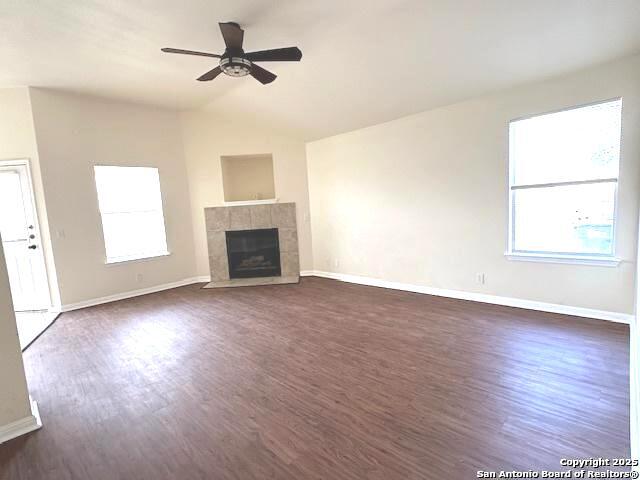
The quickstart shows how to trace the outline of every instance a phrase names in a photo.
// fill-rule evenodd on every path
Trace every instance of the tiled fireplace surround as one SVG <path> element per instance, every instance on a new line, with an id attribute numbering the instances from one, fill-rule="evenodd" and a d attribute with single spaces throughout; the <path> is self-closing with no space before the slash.
<path id="1" fill-rule="evenodd" d="M 295 203 L 273 203 L 264 204 L 215 207 L 205 208 L 205 213 L 211 282 L 204 287 L 206 288 L 292 283 L 297 283 L 299 279 L 299 257 Z M 260 229 L 278 228 L 281 269 L 281 277 L 270 277 L 235 279 L 230 279 L 226 243 L 226 231 L 232 231 Z"/>

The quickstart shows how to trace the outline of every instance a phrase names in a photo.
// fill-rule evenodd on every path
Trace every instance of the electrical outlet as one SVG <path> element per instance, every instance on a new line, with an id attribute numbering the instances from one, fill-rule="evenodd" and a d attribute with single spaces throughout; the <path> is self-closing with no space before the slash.
<path id="1" fill-rule="evenodd" d="M 477 283 L 484 285 L 486 280 L 485 274 L 483 273 L 477 273 L 476 276 Z"/>
<path id="2" fill-rule="evenodd" d="M 333 262 L 333 267 L 337 269 L 339 268 L 339 261 L 338 259 L 334 259 Z"/>
<path id="3" fill-rule="evenodd" d="M 143 279 L 143 275 L 140 273 L 139 272 L 136 276 L 136 279 L 138 283 L 142 283 Z"/>

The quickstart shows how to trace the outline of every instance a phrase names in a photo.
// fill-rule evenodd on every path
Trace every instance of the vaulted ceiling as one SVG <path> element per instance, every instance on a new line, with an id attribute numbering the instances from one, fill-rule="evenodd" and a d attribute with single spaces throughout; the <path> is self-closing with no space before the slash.
<path id="1" fill-rule="evenodd" d="M 306 139 L 314 139 L 381 122 L 511 86 L 558 75 L 640 52 L 640 3 L 636 0 L 305 0 L 99 0 L 67 1 L 57 0 L 5 0 L 0 3 L 0 86 L 30 85 L 79 92 L 176 109 L 204 108 L 229 115 L 249 115 L 256 121 L 286 129 Z M 217 64 L 215 59 L 164 54 L 159 49 L 166 46 L 222 53 L 223 45 L 217 22 L 236 21 L 245 29 L 245 51 L 298 45 L 304 53 L 301 63 L 271 63 L 266 66 L 279 76 L 275 82 L 265 87 L 249 77 L 237 79 L 225 76 L 204 84 L 194 79 Z"/>

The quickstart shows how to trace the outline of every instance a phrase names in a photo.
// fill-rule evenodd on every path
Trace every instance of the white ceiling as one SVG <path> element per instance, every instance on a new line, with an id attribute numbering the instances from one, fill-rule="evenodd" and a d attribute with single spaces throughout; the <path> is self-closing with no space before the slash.
<path id="1" fill-rule="evenodd" d="M 74 91 L 179 109 L 203 107 L 233 115 L 251 115 L 255 121 L 291 130 L 309 140 L 366 126 L 507 87 L 565 73 L 640 51 L 640 1 L 634 0 L 208 0 L 3 0 L 0 4 L 0 86 L 28 85 Z M 298 45 L 304 53 L 301 63 L 262 63 L 279 78 L 265 87 L 249 77 L 236 79 L 224 76 L 205 84 L 194 79 L 217 64 L 215 59 L 164 54 L 159 49 L 165 46 L 221 53 L 224 45 L 217 26 L 218 21 L 237 21 L 245 30 L 246 51 Z"/>

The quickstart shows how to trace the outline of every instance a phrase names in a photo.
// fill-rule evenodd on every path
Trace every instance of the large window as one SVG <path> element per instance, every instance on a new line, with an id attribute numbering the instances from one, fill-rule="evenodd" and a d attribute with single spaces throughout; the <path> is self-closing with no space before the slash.
<path id="1" fill-rule="evenodd" d="M 164 255 L 168 255 L 158 168 L 136 167 L 95 166 L 95 177 L 104 236 L 107 263 L 112 263 Z"/>
<path id="2" fill-rule="evenodd" d="M 617 185 L 620 152 L 622 100 L 615 100 L 553 113 L 512 121 L 510 125 L 510 226 L 509 253 L 522 256 L 604 260 L 613 259 Z"/>

